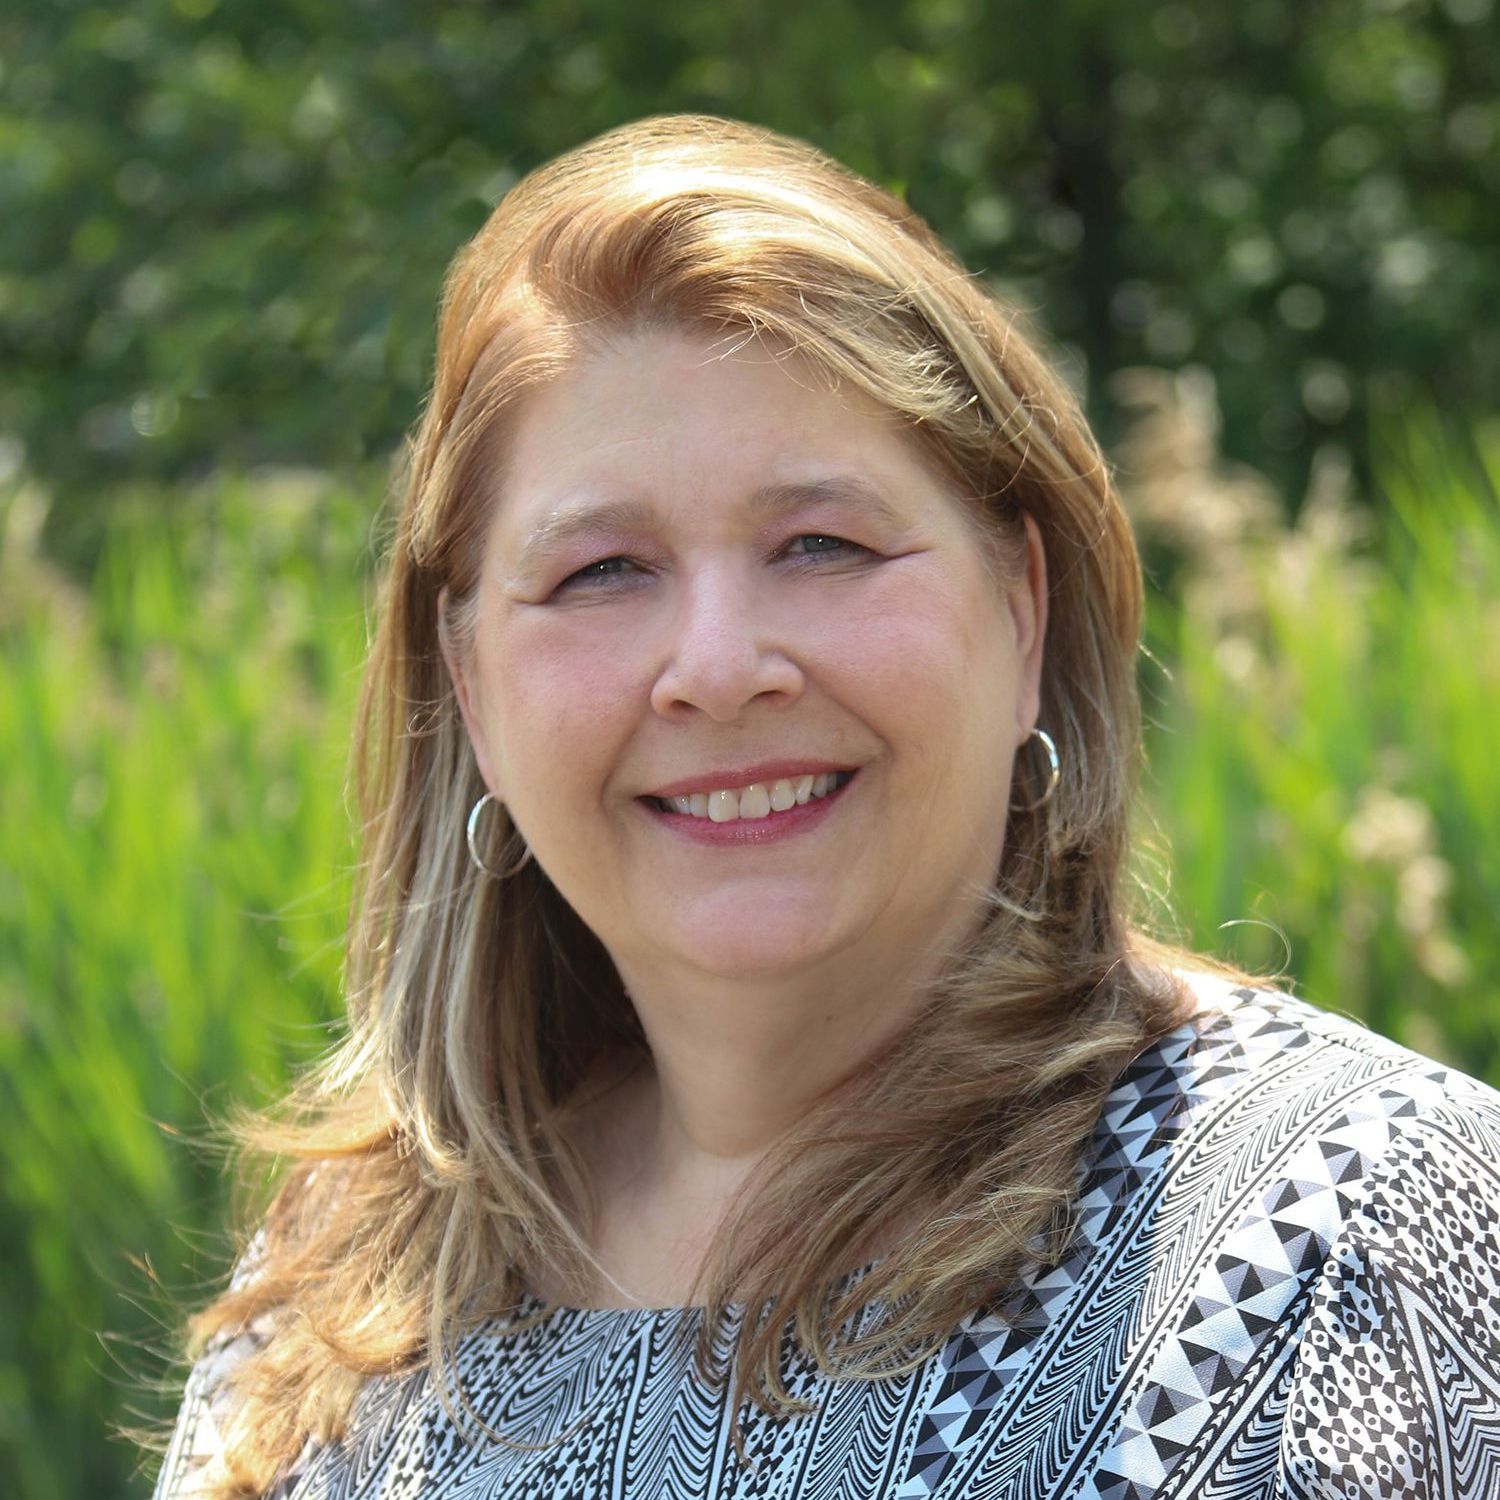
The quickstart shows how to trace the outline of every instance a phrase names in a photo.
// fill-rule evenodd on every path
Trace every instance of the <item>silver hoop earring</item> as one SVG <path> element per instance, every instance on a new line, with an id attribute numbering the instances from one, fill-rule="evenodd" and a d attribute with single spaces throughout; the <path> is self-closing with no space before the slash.
<path id="1" fill-rule="evenodd" d="M 1049 762 L 1049 770 L 1047 786 L 1039 799 L 1019 811 L 1028 812 L 1038 811 L 1049 803 L 1060 781 L 1060 763 L 1056 743 L 1048 732 L 1038 727 L 1034 727 L 1031 734 L 1040 740 Z"/>
<path id="2" fill-rule="evenodd" d="M 512 867 L 502 870 L 495 870 L 486 864 L 479 851 L 477 839 L 479 820 L 486 803 L 495 802 L 497 806 L 501 805 L 491 792 L 486 792 L 476 801 L 467 819 L 466 838 L 469 855 L 474 865 L 483 873 L 497 879 L 506 879 L 516 874 L 532 860 L 531 848 L 522 840 L 524 852 L 520 860 Z"/>

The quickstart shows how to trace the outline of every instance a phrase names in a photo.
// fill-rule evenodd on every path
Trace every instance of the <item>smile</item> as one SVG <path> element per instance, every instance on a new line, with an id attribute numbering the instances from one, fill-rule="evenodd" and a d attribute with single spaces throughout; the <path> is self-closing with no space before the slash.
<path id="1" fill-rule="evenodd" d="M 853 777 L 854 771 L 847 771 L 787 778 L 765 783 L 753 783 L 742 788 L 716 790 L 666 798 L 653 797 L 646 800 L 663 812 L 719 823 L 760 820 L 824 798 L 846 785 Z"/>

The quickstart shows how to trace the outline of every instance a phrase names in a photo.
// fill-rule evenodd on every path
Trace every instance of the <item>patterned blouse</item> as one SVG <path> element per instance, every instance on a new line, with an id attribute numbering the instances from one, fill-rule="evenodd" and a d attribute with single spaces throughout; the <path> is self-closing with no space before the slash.
<path id="1" fill-rule="evenodd" d="M 922 1367 L 874 1382 L 828 1379 L 793 1356 L 788 1387 L 813 1410 L 777 1421 L 750 1411 L 738 1453 L 722 1391 L 699 1382 L 691 1363 L 695 1310 L 558 1310 L 519 1333 L 481 1327 L 458 1344 L 457 1373 L 474 1411 L 518 1446 L 465 1436 L 449 1422 L 427 1372 L 367 1382 L 344 1441 L 306 1449 L 274 1500 L 597 1500 L 750 1500 L 992 1500 L 1374 1500 L 1500 1498 L 1500 1093 L 1290 996 L 1193 976 L 1200 1012 L 1133 1062 L 1110 1095 L 1082 1170 L 1079 1232 L 1064 1262 L 1026 1276 L 1001 1311 L 971 1314 Z M 207 1352 L 194 1369 L 156 1497 L 185 1500 L 215 1449 L 220 1380 L 252 1334 Z"/>

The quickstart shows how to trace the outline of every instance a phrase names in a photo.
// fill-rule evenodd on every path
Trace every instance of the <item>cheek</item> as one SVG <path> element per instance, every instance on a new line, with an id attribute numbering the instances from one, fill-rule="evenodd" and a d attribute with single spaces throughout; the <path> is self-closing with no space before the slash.
<path id="1" fill-rule="evenodd" d="M 605 632 L 559 632 L 554 628 L 530 628 L 522 621 L 498 633 L 481 656 L 485 682 L 492 685 L 485 704 L 497 763 L 525 781 L 585 778 L 595 759 L 603 761 L 615 737 L 610 728 L 621 720 L 633 695 L 629 657 L 603 637 Z"/>
<path id="2" fill-rule="evenodd" d="M 922 713 L 932 715 L 933 726 L 965 727 L 985 720 L 1014 693 L 1015 663 L 1008 618 L 988 588 L 946 568 L 918 566 L 883 570 L 876 585 L 863 592 L 855 609 L 843 612 L 826 630 L 822 658 L 849 679 L 880 685 L 882 695 L 900 707 L 903 719 Z"/>
<path id="3" fill-rule="evenodd" d="M 845 634 L 846 669 L 841 679 L 860 699 L 865 715 L 895 752 L 896 796 L 930 809 L 922 838 L 937 847 L 964 846 L 976 838 L 987 839 L 1003 831 L 1010 788 L 1008 769 L 1014 736 L 1017 671 L 1011 620 L 985 581 L 974 587 L 948 570 L 932 570 L 921 575 L 920 586 L 872 590 L 869 607 Z M 999 855 L 986 844 L 981 855 L 987 863 Z"/>

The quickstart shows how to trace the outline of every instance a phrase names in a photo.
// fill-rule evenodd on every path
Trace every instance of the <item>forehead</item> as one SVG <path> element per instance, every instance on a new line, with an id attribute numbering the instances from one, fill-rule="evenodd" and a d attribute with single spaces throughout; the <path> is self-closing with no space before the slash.
<path id="1" fill-rule="evenodd" d="M 732 339 L 655 330 L 619 338 L 575 362 L 565 373 L 524 400 L 511 423 L 503 474 L 496 475 L 496 532 L 508 551 L 562 526 L 582 509 L 624 520 L 627 513 L 738 508 L 752 521 L 796 503 L 860 505 L 888 523 L 912 522 L 934 505 L 953 506 L 958 500 L 899 422 L 865 396 L 804 361 L 741 335 Z"/>
<path id="2" fill-rule="evenodd" d="M 513 471 L 528 478 L 553 469 L 628 468 L 633 461 L 654 462 L 667 455 L 685 463 L 701 452 L 712 452 L 716 461 L 742 454 L 747 460 L 775 459 L 811 444 L 852 451 L 869 446 L 872 428 L 881 430 L 892 447 L 906 443 L 899 424 L 856 389 L 837 387 L 826 373 L 798 355 L 776 351 L 748 335 L 712 336 L 683 331 L 644 329 L 625 334 L 586 352 L 524 404 L 514 430 Z"/>

